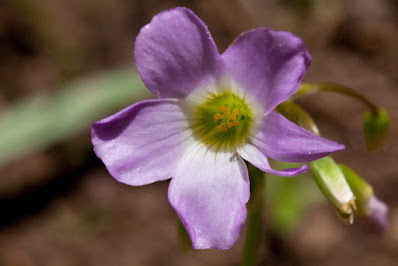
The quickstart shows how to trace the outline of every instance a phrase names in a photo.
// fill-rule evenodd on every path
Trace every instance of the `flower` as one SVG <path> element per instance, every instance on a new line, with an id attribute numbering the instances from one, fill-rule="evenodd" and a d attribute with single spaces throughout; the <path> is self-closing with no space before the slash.
<path id="1" fill-rule="evenodd" d="M 293 176 L 308 170 L 307 166 L 279 171 L 271 169 L 267 157 L 288 162 L 305 162 L 320 158 L 332 152 L 344 149 L 344 146 L 317 136 L 297 126 L 272 109 L 295 93 L 306 70 L 310 64 L 311 58 L 301 39 L 288 32 L 275 32 L 263 27 L 242 33 L 221 56 L 206 26 L 191 10 L 184 8 L 175 8 L 156 15 L 149 24 L 142 28 L 135 42 L 135 59 L 138 72 L 145 85 L 158 99 L 145 100 L 134 104 L 117 113 L 93 124 L 92 141 L 96 155 L 101 158 L 111 175 L 120 182 L 130 185 L 139 186 L 171 178 L 168 191 L 169 201 L 179 216 L 192 240 L 193 247 L 199 249 L 213 248 L 228 249 L 236 242 L 246 217 L 246 204 L 250 196 L 248 171 L 244 160 L 266 172 L 284 176 Z"/>
<path id="2" fill-rule="evenodd" d="M 359 217 L 366 231 L 381 235 L 386 232 L 389 228 L 388 215 L 388 206 L 383 202 L 379 200 L 376 196 L 372 195 L 367 203 L 367 215 Z"/>
<path id="3" fill-rule="evenodd" d="M 378 199 L 374 194 L 373 187 L 369 184 L 350 168 L 342 164 L 338 166 L 340 171 L 343 175 L 355 197 L 355 205 L 356 207 L 353 214 L 357 217 L 363 226 L 366 231 L 371 232 L 378 234 L 382 234 L 386 232 L 389 227 L 388 216 L 388 206 L 383 202 Z M 345 194 L 340 192 L 340 196 Z"/>
<path id="4" fill-rule="evenodd" d="M 314 180 L 318 187 L 334 208 L 341 221 L 349 225 L 353 224 L 354 220 L 354 214 L 357 209 L 357 202 L 361 199 L 354 193 L 358 190 L 351 186 L 353 180 L 352 175 L 345 174 L 351 169 L 343 165 L 338 166 L 330 156 L 326 156 L 322 158 L 311 162 L 310 165 L 310 172 Z"/>

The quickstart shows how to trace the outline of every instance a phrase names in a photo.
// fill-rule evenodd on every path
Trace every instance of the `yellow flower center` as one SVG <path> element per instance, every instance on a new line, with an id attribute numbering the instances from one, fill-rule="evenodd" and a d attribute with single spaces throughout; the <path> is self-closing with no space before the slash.
<path id="1" fill-rule="evenodd" d="M 239 112 L 237 108 L 234 108 L 232 112 L 230 112 L 229 108 L 228 108 L 223 105 L 218 109 L 222 112 L 214 115 L 214 120 L 216 124 L 216 129 L 221 132 L 227 132 L 229 128 L 230 129 L 235 126 L 235 127 L 239 125 L 241 123 L 237 119 Z"/>
<path id="2" fill-rule="evenodd" d="M 253 117 L 252 112 L 246 102 L 239 96 L 229 91 L 224 91 L 218 94 L 212 94 L 201 104 L 196 108 L 194 121 L 192 125 L 195 137 L 201 142 L 209 147 L 213 147 L 217 149 L 233 149 L 245 142 L 249 135 Z"/>

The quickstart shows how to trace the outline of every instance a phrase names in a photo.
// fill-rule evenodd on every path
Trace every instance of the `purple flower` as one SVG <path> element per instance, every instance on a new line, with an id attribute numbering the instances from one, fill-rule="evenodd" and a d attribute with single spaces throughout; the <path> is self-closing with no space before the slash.
<path id="1" fill-rule="evenodd" d="M 278 104 L 286 100 L 295 93 L 306 70 L 310 64 L 311 58 L 301 39 L 288 32 L 275 32 L 263 27 L 242 33 L 224 53 L 220 55 L 207 27 L 190 9 L 176 8 L 156 15 L 149 24 L 143 27 L 136 39 L 135 50 L 135 59 L 138 71 L 145 85 L 158 98 L 139 102 L 107 118 L 95 123 L 92 130 L 92 142 L 97 156 L 102 159 L 111 175 L 120 182 L 135 186 L 144 185 L 171 178 L 168 194 L 169 201 L 181 219 L 192 241 L 194 248 L 201 249 L 211 248 L 226 249 L 231 247 L 237 239 L 246 217 L 246 204 L 250 197 L 248 172 L 244 159 L 265 172 L 285 176 L 294 176 L 307 170 L 307 166 L 279 171 L 271 169 L 267 157 L 288 162 L 305 162 L 317 159 L 335 151 L 342 150 L 344 146 L 317 136 L 295 125 L 273 110 Z"/>
<path id="2" fill-rule="evenodd" d="M 389 229 L 388 214 L 388 208 L 386 204 L 378 199 L 376 196 L 372 195 L 369 200 L 367 204 L 367 216 L 360 216 L 360 219 L 366 231 L 375 233 L 380 235 L 384 233 Z"/>

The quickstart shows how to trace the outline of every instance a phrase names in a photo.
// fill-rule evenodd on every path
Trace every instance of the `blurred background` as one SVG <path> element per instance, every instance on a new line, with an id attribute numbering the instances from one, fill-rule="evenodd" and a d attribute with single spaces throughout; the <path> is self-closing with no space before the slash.
<path id="1" fill-rule="evenodd" d="M 141 187 L 129 187 L 115 181 L 92 151 L 90 136 L 91 124 L 141 99 L 150 97 L 134 70 L 133 50 L 136 33 L 158 12 L 177 6 L 188 6 L 206 22 L 221 53 L 240 32 L 257 27 L 265 26 L 275 30 L 291 31 L 303 38 L 314 60 L 304 80 L 308 82 L 335 82 L 352 87 L 389 111 L 391 121 L 390 133 L 385 147 L 375 152 L 367 152 L 361 126 L 365 107 L 353 99 L 331 93 L 317 93 L 299 101 L 308 110 L 319 125 L 322 135 L 346 145 L 347 149 L 334 155 L 335 160 L 351 167 L 372 185 L 377 196 L 389 205 L 390 230 L 382 237 L 366 233 L 360 222 L 348 227 L 341 222 L 308 176 L 290 179 L 270 177 L 267 188 L 270 196 L 266 202 L 264 236 L 258 263 L 264 265 L 398 265 L 398 59 L 398 5 L 396 0 L 282 0 L 113 0 L 5 0 L 0 3 L 0 207 L 0 266 L 65 265 L 239 265 L 246 228 L 236 244 L 228 251 L 206 250 L 182 250 L 177 232 L 177 216 L 167 201 L 167 181 Z"/>

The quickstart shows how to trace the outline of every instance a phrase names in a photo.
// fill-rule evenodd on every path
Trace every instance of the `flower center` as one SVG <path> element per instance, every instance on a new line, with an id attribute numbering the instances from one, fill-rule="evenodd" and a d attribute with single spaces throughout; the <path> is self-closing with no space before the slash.
<path id="1" fill-rule="evenodd" d="M 240 122 L 239 121 L 239 110 L 235 107 L 231 112 L 229 108 L 222 105 L 219 109 L 221 112 L 216 113 L 213 118 L 214 118 L 214 122 L 216 123 L 216 129 L 221 132 L 226 132 L 233 127 L 235 127 L 239 126 Z"/>
<path id="2" fill-rule="evenodd" d="M 229 149 L 234 148 L 244 143 L 249 135 L 253 117 L 252 112 L 247 104 L 243 99 L 229 91 L 225 91 L 218 94 L 213 94 L 205 101 L 196 108 L 195 113 L 195 117 L 193 125 L 194 134 L 199 140 L 201 142 L 210 147 L 214 147 L 217 149 Z"/>

